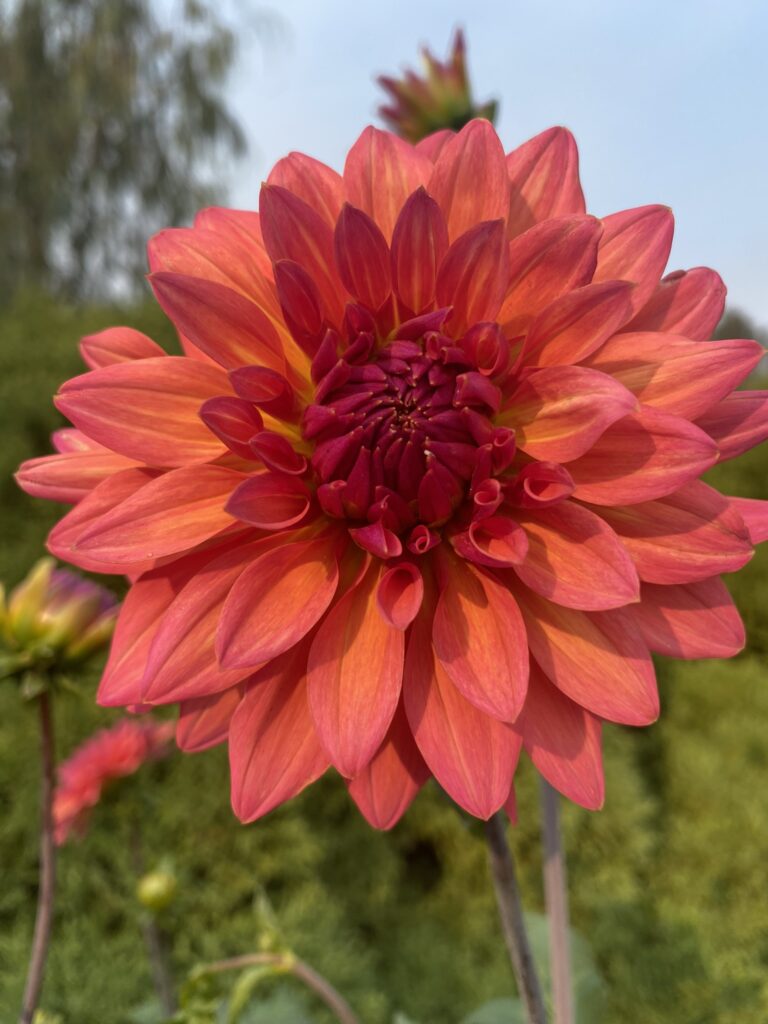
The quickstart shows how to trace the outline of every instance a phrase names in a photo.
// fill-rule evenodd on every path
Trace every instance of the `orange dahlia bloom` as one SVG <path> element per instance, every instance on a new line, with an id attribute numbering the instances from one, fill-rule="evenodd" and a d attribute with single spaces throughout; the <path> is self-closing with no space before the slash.
<path id="1" fill-rule="evenodd" d="M 725 290 L 716 272 L 701 268 L 662 277 L 672 238 L 672 212 L 654 205 L 597 219 L 585 213 L 574 142 L 567 130 L 551 129 L 506 155 L 490 123 L 476 119 L 457 134 L 442 132 L 415 146 L 369 127 L 349 152 L 343 175 L 297 152 L 278 162 L 262 191 L 260 212 L 205 209 L 190 229 L 164 230 L 150 242 L 151 284 L 178 330 L 186 355 L 169 357 L 138 332 L 118 327 L 82 341 L 90 371 L 64 384 L 55 404 L 75 426 L 56 435 L 59 454 L 25 464 L 18 477 L 28 492 L 76 504 L 50 534 L 49 549 L 83 568 L 132 577 L 98 697 L 103 705 L 179 703 L 178 743 L 187 751 L 229 741 L 234 811 L 246 822 L 265 813 L 335 766 L 365 817 L 378 828 L 392 826 L 430 775 L 467 811 L 484 819 L 509 802 L 521 746 L 556 789 L 591 809 L 604 802 L 600 736 L 603 721 L 639 726 L 653 722 L 660 709 L 650 651 L 686 658 L 733 656 L 744 644 L 742 624 L 719 574 L 741 568 L 768 531 L 768 504 L 725 498 L 697 477 L 768 436 L 768 393 L 734 391 L 763 355 L 754 340 L 706 341 L 721 315 Z"/>
<path id="2" fill-rule="evenodd" d="M 168 747 L 174 731 L 174 724 L 139 720 L 123 719 L 111 728 L 100 730 L 83 743 L 58 769 L 58 781 L 54 795 L 53 810 L 55 840 L 60 846 L 74 834 L 83 835 L 93 807 L 97 805 L 106 786 L 116 780 L 133 774 L 147 761 L 160 759 L 168 753 Z"/>

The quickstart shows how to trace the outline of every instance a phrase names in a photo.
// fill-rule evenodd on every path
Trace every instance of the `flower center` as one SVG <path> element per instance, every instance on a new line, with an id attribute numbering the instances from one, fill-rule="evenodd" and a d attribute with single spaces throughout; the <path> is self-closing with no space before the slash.
<path id="1" fill-rule="evenodd" d="M 472 488 L 494 473 L 493 450 L 501 445 L 514 452 L 512 432 L 493 427 L 489 418 L 498 406 L 497 388 L 473 368 L 464 351 L 448 338 L 433 332 L 421 341 L 395 340 L 373 352 L 373 345 L 350 348 L 319 381 L 314 402 L 306 411 L 303 422 L 304 438 L 314 441 L 313 467 L 320 482 L 317 493 L 324 510 L 332 516 L 380 524 L 396 534 L 421 526 L 430 528 L 442 525 L 450 518 Z"/>

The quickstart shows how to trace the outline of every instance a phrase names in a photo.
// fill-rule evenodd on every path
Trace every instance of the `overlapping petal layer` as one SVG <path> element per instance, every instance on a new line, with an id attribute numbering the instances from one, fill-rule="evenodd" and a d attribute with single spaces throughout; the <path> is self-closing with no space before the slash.
<path id="1" fill-rule="evenodd" d="M 599 737 L 603 720 L 645 726 L 659 709 L 651 652 L 686 658 L 732 656 L 743 644 L 742 624 L 718 574 L 738 570 L 768 533 L 766 503 L 724 497 L 697 479 L 719 459 L 734 457 L 768 436 L 768 400 L 763 392 L 735 391 L 763 355 L 752 340 L 707 341 L 723 309 L 723 282 L 705 267 L 663 276 L 672 238 L 673 218 L 666 206 L 647 206 L 599 219 L 586 214 L 573 137 L 553 128 L 506 155 L 490 123 L 479 120 L 415 146 L 369 127 L 351 149 L 342 175 L 301 153 L 280 160 L 263 188 L 260 212 L 203 210 L 192 228 L 163 231 L 149 245 L 152 288 L 179 332 L 184 356 L 166 356 L 143 334 L 120 327 L 82 340 L 88 372 L 63 385 L 56 404 L 75 426 L 56 435 L 57 454 L 25 463 L 17 478 L 28 493 L 74 504 L 49 537 L 52 552 L 90 570 L 128 574 L 132 581 L 98 696 L 103 704 L 180 704 L 177 742 L 186 751 L 229 742 L 233 808 L 250 821 L 302 790 L 331 765 L 346 778 L 352 799 L 375 828 L 392 827 L 430 775 L 467 811 L 484 818 L 510 803 L 521 748 L 553 786 L 585 807 L 599 808 L 605 795 Z"/>

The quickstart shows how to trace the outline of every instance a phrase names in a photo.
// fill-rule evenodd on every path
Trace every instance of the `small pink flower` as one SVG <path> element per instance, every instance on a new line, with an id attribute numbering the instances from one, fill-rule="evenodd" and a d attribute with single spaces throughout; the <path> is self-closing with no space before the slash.
<path id="1" fill-rule="evenodd" d="M 145 762 L 160 759 L 168 754 L 170 741 L 174 732 L 174 724 L 143 720 L 123 719 L 113 726 L 99 731 L 83 743 L 58 769 L 58 782 L 54 796 L 53 811 L 56 843 L 61 845 L 73 834 L 82 835 L 86 829 L 92 809 L 99 801 L 106 786 L 113 781 L 134 774 Z"/>
<path id="2" fill-rule="evenodd" d="M 75 426 L 56 435 L 57 454 L 22 465 L 18 480 L 28 492 L 75 504 L 49 536 L 50 550 L 86 569 L 131 576 L 98 698 L 105 705 L 180 705 L 177 741 L 187 751 L 229 741 L 234 811 L 248 822 L 295 795 L 333 764 L 364 815 L 376 828 L 394 825 L 430 775 L 467 811 L 483 819 L 509 803 L 521 748 L 556 789 L 588 808 L 604 802 L 601 724 L 647 725 L 660 709 L 651 652 L 686 658 L 732 656 L 745 642 L 741 620 L 719 575 L 741 568 L 768 531 L 767 504 L 724 497 L 698 478 L 719 460 L 734 458 L 768 436 L 768 393 L 736 390 L 764 354 L 753 340 L 707 341 L 722 313 L 725 289 L 716 272 L 701 267 L 663 276 L 674 232 L 670 209 L 651 205 L 598 219 L 586 214 L 574 138 L 562 128 L 548 130 L 506 155 L 489 121 L 474 120 L 458 133 L 442 132 L 413 147 L 390 133 L 366 129 L 348 155 L 343 175 L 297 152 L 278 162 L 262 191 L 260 213 L 205 209 L 191 228 L 162 231 L 150 244 L 151 283 L 178 330 L 185 356 L 165 356 L 140 333 L 119 327 L 83 341 L 89 372 L 64 384 L 56 404 Z"/>

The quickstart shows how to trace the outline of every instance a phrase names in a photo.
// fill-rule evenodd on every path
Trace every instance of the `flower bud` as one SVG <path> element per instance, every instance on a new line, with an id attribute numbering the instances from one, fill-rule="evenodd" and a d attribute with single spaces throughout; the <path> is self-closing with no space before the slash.
<path id="1" fill-rule="evenodd" d="M 28 575 L 10 594 L 6 604 L 0 594 L 0 628 L 7 654 L 28 668 L 74 665 L 108 644 L 113 631 L 118 608 L 115 598 L 104 588 L 69 571 L 56 568 L 54 559 L 44 558 L 37 562 Z"/>
<path id="2" fill-rule="evenodd" d="M 422 78 L 409 69 L 401 80 L 382 75 L 377 80 L 391 98 L 389 104 L 379 107 L 379 114 L 391 129 L 407 141 L 415 143 L 435 132 L 446 129 L 458 131 L 471 120 L 478 117 L 494 122 L 498 103 L 494 100 L 477 106 L 472 98 L 465 58 L 466 49 L 463 33 L 457 29 L 450 57 L 444 62 L 437 60 L 426 47 L 422 52 L 425 74 Z"/>
<path id="3" fill-rule="evenodd" d="M 147 909 L 154 913 L 167 909 L 173 901 L 177 890 L 177 881 L 175 876 L 168 868 L 163 869 L 157 869 L 147 873 L 138 881 L 136 893 L 139 902 Z"/>

